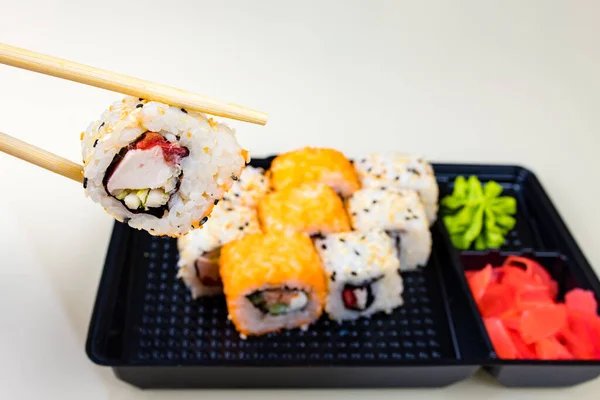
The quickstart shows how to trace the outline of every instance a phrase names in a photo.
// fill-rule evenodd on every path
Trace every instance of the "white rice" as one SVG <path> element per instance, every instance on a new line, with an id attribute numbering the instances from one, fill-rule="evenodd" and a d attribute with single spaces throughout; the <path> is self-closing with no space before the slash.
<path id="1" fill-rule="evenodd" d="M 158 102 L 150 102 L 131 97 L 127 97 L 115 103 L 101 116 L 100 120 L 93 122 L 82 136 L 82 150 L 86 188 L 86 195 L 103 206 L 108 213 L 119 221 L 127 221 L 130 227 L 146 230 L 155 235 L 181 236 L 189 231 L 192 225 L 198 225 L 201 220 L 210 213 L 216 199 L 220 199 L 233 183 L 232 176 L 239 177 L 248 159 L 247 153 L 238 144 L 233 130 L 223 124 L 216 122 L 200 113 L 187 111 Z M 148 214 L 130 212 L 122 203 L 108 194 L 103 185 L 103 179 L 108 168 L 116 154 L 147 131 L 159 133 L 171 143 L 177 143 L 190 151 L 189 155 L 183 159 L 180 166 L 183 172 L 180 188 L 171 198 L 168 204 L 168 215 L 159 218 Z"/>
<path id="2" fill-rule="evenodd" d="M 364 188 L 377 188 L 384 187 L 388 188 L 417 190 L 424 205 L 429 224 L 433 225 L 437 218 L 439 190 L 433 169 L 430 163 L 420 157 L 391 152 L 389 153 L 373 153 L 355 162 L 355 168 Z"/>
<path id="3" fill-rule="evenodd" d="M 222 294 L 223 290 L 221 286 L 204 286 L 198 277 L 198 272 L 196 268 L 196 262 L 201 255 L 219 248 L 228 242 L 239 239 L 248 234 L 260 232 L 260 227 L 255 209 L 233 204 L 227 200 L 223 200 L 214 207 L 210 218 L 202 228 L 192 230 L 187 234 L 178 239 L 179 258 L 178 263 L 178 277 L 182 279 L 191 292 L 192 298 Z"/>
<path id="4" fill-rule="evenodd" d="M 368 231 L 372 229 L 382 229 L 389 232 L 395 241 L 399 243 L 399 254 L 402 271 L 413 270 L 420 266 L 426 266 L 431 253 L 432 240 L 424 208 L 417 193 L 412 190 L 385 190 L 372 188 L 358 190 L 347 202 L 348 212 L 353 228 L 359 231 Z"/>
<path id="5" fill-rule="evenodd" d="M 377 312 L 382 311 L 388 313 L 403 304 L 403 285 L 399 270 L 401 263 L 398 258 L 391 238 L 384 232 L 380 230 L 372 230 L 365 232 L 357 232 L 330 234 L 315 240 L 315 245 L 321 258 L 328 278 L 329 290 L 325 308 L 330 318 L 338 321 L 347 320 L 353 320 L 363 317 L 368 317 Z M 345 285 L 359 286 L 378 278 L 371 286 L 374 299 L 371 305 L 363 310 L 353 310 L 345 307 L 342 295 Z"/>
<path id="6" fill-rule="evenodd" d="M 250 166 L 246 166 L 238 180 L 234 183 L 229 191 L 224 195 L 223 199 L 229 201 L 233 204 L 249 207 L 257 207 L 258 201 L 268 193 L 270 189 L 270 183 L 268 178 L 264 173 L 263 169 Z"/>

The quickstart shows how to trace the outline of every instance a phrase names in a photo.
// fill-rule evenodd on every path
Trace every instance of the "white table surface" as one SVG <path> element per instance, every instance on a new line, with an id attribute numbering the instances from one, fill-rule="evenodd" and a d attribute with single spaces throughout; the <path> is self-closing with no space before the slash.
<path id="1" fill-rule="evenodd" d="M 0 41 L 198 92 L 268 112 L 271 118 L 266 128 L 234 122 L 240 140 L 257 157 L 305 145 L 334 146 L 352 156 L 391 148 L 424 155 L 436 161 L 518 163 L 534 169 L 592 264 L 600 267 L 598 198 L 600 87 L 600 2 L 590 1 L 370 1 L 188 1 L 126 0 L 84 1 L 0 0 Z M 83 351 L 88 323 L 113 221 L 100 207 L 85 198 L 80 185 L 0 153 L 0 319 L 0 398 L 121 399 L 158 398 L 239 398 L 240 391 L 141 391 L 116 379 L 109 369 L 95 366 Z M 0 65 L 0 130 L 76 161 L 80 159 L 79 133 L 120 95 Z M 466 381 L 440 390 L 329 391 L 254 391 L 242 394 L 249 399 L 326 397 L 349 399 L 377 396 L 381 398 L 509 399 L 514 398 L 598 398 L 600 379 L 566 390 L 508 390 L 481 373 Z"/>

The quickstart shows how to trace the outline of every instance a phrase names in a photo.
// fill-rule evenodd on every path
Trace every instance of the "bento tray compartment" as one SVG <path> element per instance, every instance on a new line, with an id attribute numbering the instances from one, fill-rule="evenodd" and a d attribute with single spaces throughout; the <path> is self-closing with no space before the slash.
<path id="1" fill-rule="evenodd" d="M 338 323 L 324 316 L 306 330 L 293 329 L 242 340 L 227 317 L 227 310 L 223 296 L 203 297 L 193 300 L 183 282 L 176 277 L 177 247 L 174 239 L 156 237 L 143 234 L 136 250 L 140 256 L 135 264 L 136 273 L 130 318 L 129 359 L 132 363 L 208 365 L 274 365 L 287 366 L 303 364 L 318 365 L 388 365 L 417 360 L 426 361 L 456 358 L 435 265 L 413 272 L 403 273 L 405 306 L 397 309 L 390 315 L 379 313 L 368 319 Z"/>
<path id="2" fill-rule="evenodd" d="M 600 360 L 523 360 L 501 359 L 493 352 L 492 358 L 484 368 L 503 385 L 510 387 L 561 387 L 575 385 L 595 378 L 600 375 Z M 575 288 L 580 288 L 593 291 L 596 298 L 600 299 L 600 288 L 597 280 L 590 280 L 562 254 L 555 252 L 533 252 L 528 250 L 519 252 L 491 250 L 489 251 L 470 251 L 461 253 L 461 262 L 465 271 L 482 270 L 486 265 L 490 264 L 494 267 L 502 265 L 505 259 L 510 255 L 522 256 L 536 261 L 543 266 L 557 283 L 559 288 L 557 300 L 562 302 L 566 293 Z M 493 348 L 490 340 L 486 333 L 486 340 L 491 350 Z M 478 314 L 478 318 L 483 323 L 482 317 Z"/>

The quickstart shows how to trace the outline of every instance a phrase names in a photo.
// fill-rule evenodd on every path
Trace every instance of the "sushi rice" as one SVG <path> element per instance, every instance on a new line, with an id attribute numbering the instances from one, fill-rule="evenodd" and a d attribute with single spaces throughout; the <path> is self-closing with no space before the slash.
<path id="1" fill-rule="evenodd" d="M 240 147 L 232 129 L 197 112 L 189 111 L 161 103 L 127 97 L 110 106 L 97 121 L 93 122 L 81 136 L 84 167 L 84 186 L 86 195 L 101 205 L 110 215 L 136 229 L 143 229 L 154 235 L 180 236 L 205 223 L 214 205 L 214 201 L 220 199 L 240 175 L 249 157 L 248 152 Z"/>
<path id="2" fill-rule="evenodd" d="M 260 227 L 255 209 L 239 205 L 232 204 L 228 200 L 223 200 L 215 206 L 208 222 L 200 229 L 195 229 L 178 239 L 179 258 L 178 263 L 178 278 L 182 279 L 191 292 L 193 298 L 217 295 L 223 292 L 219 270 L 219 255 L 221 247 L 225 244 L 241 238 L 246 235 L 260 232 Z"/>
<path id="3" fill-rule="evenodd" d="M 270 183 L 268 178 L 264 173 L 263 169 L 250 166 L 246 166 L 238 180 L 234 182 L 230 190 L 223 196 L 223 200 L 228 201 L 232 204 L 236 205 L 240 205 L 248 207 L 256 207 L 259 200 L 267 194 L 270 190 Z"/>
<path id="4" fill-rule="evenodd" d="M 426 266 L 431 253 L 432 240 L 425 211 L 417 192 L 410 190 L 372 189 L 362 189 L 354 194 L 347 202 L 348 211 L 353 228 L 359 231 L 368 231 L 374 229 L 382 229 L 388 232 L 399 248 L 400 263 L 403 270 L 413 270 L 420 266 Z"/>
<path id="5" fill-rule="evenodd" d="M 434 224 L 437 218 L 439 190 L 434 171 L 430 163 L 420 157 L 406 155 L 398 153 L 372 153 L 356 162 L 355 167 L 363 187 L 368 188 L 392 188 L 401 190 L 408 189 L 417 191 L 425 208 L 426 214 L 430 225 Z"/>
<path id="6" fill-rule="evenodd" d="M 397 256 L 392 240 L 386 233 L 380 230 L 372 230 L 365 232 L 352 232 L 326 235 L 315 239 L 315 245 L 323 263 L 328 282 L 329 290 L 325 310 L 330 318 L 338 321 L 347 320 L 354 320 L 361 317 L 369 317 L 373 314 L 380 311 L 388 313 L 403 304 L 403 283 L 399 271 L 401 263 Z"/>

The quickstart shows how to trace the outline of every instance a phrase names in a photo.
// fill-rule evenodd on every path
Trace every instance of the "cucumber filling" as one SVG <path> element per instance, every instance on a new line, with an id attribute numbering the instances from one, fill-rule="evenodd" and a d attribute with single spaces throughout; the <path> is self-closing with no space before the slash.
<path id="1" fill-rule="evenodd" d="M 264 314 L 267 314 L 273 316 L 283 315 L 303 310 L 308 305 L 308 296 L 306 292 L 300 290 L 285 288 L 274 288 L 272 289 L 258 290 L 247 296 L 248 300 L 258 309 Z"/>

